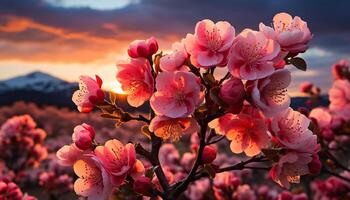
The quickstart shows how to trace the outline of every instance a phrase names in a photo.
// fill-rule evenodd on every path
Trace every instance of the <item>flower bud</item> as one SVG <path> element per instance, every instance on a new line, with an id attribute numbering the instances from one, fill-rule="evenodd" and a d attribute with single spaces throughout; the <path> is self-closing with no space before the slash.
<path id="1" fill-rule="evenodd" d="M 72 136 L 72 139 L 75 144 L 78 148 L 82 150 L 86 150 L 92 147 L 92 143 L 95 136 L 95 132 L 92 126 L 89 125 L 84 123 L 84 124 L 76 126 L 74 129 L 74 132 Z"/>
<path id="2" fill-rule="evenodd" d="M 205 164 L 211 163 L 216 159 L 217 151 L 215 147 L 210 146 L 206 146 L 203 151 L 202 158 L 202 162 Z"/>
<path id="3" fill-rule="evenodd" d="M 319 155 L 315 154 L 312 157 L 312 161 L 309 163 L 308 164 L 309 170 L 311 174 L 315 175 L 320 173 L 321 169 L 322 166 L 318 156 Z"/>
<path id="4" fill-rule="evenodd" d="M 137 193 L 147 196 L 151 196 L 153 188 L 152 183 L 150 178 L 143 176 L 139 177 L 134 181 L 133 187 L 133 190 Z"/>
<path id="5" fill-rule="evenodd" d="M 219 96 L 222 101 L 229 107 L 229 112 L 238 113 L 241 111 L 243 104 L 245 93 L 243 82 L 240 79 L 236 78 L 231 78 L 231 79 L 223 83 L 223 84 L 220 89 Z"/>
<path id="6" fill-rule="evenodd" d="M 300 84 L 300 91 L 303 93 L 309 93 L 311 92 L 314 85 L 312 83 L 308 82 L 304 82 Z"/>
<path id="7" fill-rule="evenodd" d="M 283 191 L 280 195 L 278 199 L 281 200 L 292 200 L 293 199 L 293 195 L 289 192 L 287 191 Z"/>
<path id="8" fill-rule="evenodd" d="M 146 40 L 136 40 L 129 44 L 128 53 L 131 58 L 140 58 L 138 57 L 148 58 L 154 54 L 158 51 L 158 44 L 155 38 L 153 37 L 150 38 Z"/>

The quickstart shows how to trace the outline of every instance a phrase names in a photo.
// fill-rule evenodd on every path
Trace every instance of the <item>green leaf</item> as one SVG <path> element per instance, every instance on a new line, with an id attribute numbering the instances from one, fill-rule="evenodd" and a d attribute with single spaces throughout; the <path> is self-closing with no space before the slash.
<path id="1" fill-rule="evenodd" d="M 307 65 L 304 59 L 303 59 L 299 57 L 294 57 L 290 59 L 289 62 L 293 65 L 300 70 L 305 71 L 307 70 Z"/>

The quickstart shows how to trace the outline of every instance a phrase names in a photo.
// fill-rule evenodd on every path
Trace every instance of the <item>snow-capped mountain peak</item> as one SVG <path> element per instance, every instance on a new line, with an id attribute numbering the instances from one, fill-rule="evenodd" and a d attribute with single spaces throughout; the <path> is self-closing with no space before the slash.
<path id="1" fill-rule="evenodd" d="M 70 89 L 77 87 L 77 83 L 70 83 L 45 73 L 37 71 L 38 72 L 33 72 L 26 75 L 20 76 L 3 81 L 0 81 L 0 92 L 3 92 L 17 90 L 22 90 L 31 91 L 29 90 L 44 92 L 53 92 L 65 90 Z"/>

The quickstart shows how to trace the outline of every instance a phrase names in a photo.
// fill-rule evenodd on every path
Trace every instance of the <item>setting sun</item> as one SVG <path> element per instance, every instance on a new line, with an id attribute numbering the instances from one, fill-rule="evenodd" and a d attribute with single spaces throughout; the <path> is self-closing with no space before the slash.
<path id="1" fill-rule="evenodd" d="M 106 87 L 106 89 L 118 94 L 124 94 L 126 93 L 122 90 L 121 85 L 118 81 L 113 81 L 109 83 Z"/>

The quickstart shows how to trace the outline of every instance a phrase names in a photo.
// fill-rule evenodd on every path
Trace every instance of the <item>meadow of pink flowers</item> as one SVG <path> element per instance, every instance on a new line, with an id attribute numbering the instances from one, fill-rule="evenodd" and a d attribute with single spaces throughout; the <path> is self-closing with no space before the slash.
<path id="1" fill-rule="evenodd" d="M 294 66 L 303 71 L 307 70 L 306 62 L 299 55 L 307 51 L 309 42 L 313 37 L 305 21 L 298 17 L 293 17 L 286 13 L 278 13 L 272 20 L 272 27 L 260 23 L 258 31 L 247 29 L 238 34 L 229 22 L 204 20 L 197 22 L 194 34 L 187 34 L 183 40 L 174 43 L 170 54 L 159 53 L 157 40 L 152 37 L 146 40 L 137 40 L 131 43 L 127 51 L 130 58 L 117 64 L 116 78 L 126 93 L 128 104 L 136 109 L 134 113 L 126 112 L 116 104 L 116 94 L 102 91 L 103 80 L 99 77 L 80 76 L 80 88 L 71 97 L 80 113 L 52 107 L 38 107 L 32 104 L 16 103 L 12 107 L 0 108 L 0 146 L 1 154 L 0 199 L 70 199 L 79 198 L 91 200 L 120 199 L 185 199 L 202 200 L 206 199 L 233 200 L 301 200 L 305 199 L 324 200 L 350 199 L 350 166 L 348 154 L 350 150 L 350 70 L 347 61 L 342 60 L 332 66 L 333 84 L 328 93 L 330 103 L 328 107 L 319 107 L 318 102 L 322 98 L 320 89 L 307 81 L 300 86 L 300 91 L 309 96 L 306 105 L 295 110 L 290 107 L 291 99 L 286 91 L 293 77 L 287 68 Z M 147 101 L 150 105 L 149 113 L 137 113 L 137 109 Z M 226 69 L 227 75 L 214 75 L 216 67 Z"/>

